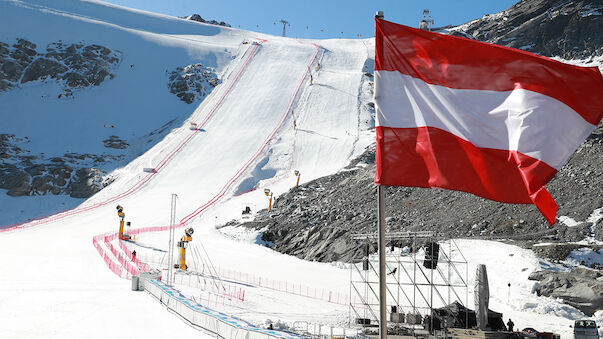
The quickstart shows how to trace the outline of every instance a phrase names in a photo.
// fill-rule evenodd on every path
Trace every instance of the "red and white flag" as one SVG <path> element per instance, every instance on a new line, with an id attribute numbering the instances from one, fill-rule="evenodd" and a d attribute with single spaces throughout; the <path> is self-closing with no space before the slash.
<path id="1" fill-rule="evenodd" d="M 600 122 L 603 116 L 603 79 L 598 69 L 573 66 L 527 52 L 458 37 L 422 31 L 376 18 L 375 92 L 377 137 L 375 183 L 382 185 L 426 187 L 436 187 L 467 192 L 492 200 L 509 203 L 535 204 L 551 226 L 555 221 L 557 206 L 545 187 L 571 155 Z"/>

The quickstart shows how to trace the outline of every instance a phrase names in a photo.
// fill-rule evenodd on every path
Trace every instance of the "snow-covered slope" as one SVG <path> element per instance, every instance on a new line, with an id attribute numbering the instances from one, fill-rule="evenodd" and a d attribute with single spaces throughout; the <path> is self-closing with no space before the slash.
<path id="1" fill-rule="evenodd" d="M 215 70 L 220 78 L 227 75 L 230 62 L 244 51 L 246 46 L 241 44 L 248 34 L 229 29 L 87 1 L 0 1 L 1 42 L 12 44 L 20 37 L 36 44 L 38 53 L 44 53 L 47 45 L 60 41 L 64 44 L 96 44 L 114 51 L 121 59 L 112 79 L 106 79 L 101 85 L 75 90 L 72 97 L 58 97 L 64 92 L 62 84 L 51 79 L 28 82 L 0 94 L 2 106 L 2 122 L 0 133 L 8 133 L 28 140 L 17 145 L 27 151 L 26 155 L 35 157 L 33 164 L 53 163 L 49 159 L 62 158 L 71 167 L 96 167 L 108 173 L 128 163 L 154 145 L 173 128 L 179 126 L 194 111 L 195 105 L 188 105 L 171 93 L 168 87 L 168 73 L 179 67 L 200 63 Z M 0 190 L 0 224 L 7 225 L 79 205 L 83 200 L 57 196 L 44 199 L 23 196 L 16 199 L 7 197 L 4 190 Z M 113 135 L 130 145 L 123 149 L 106 147 L 103 141 L 110 140 Z M 66 158 L 70 154 L 95 156 L 81 159 Z"/>
<path id="2" fill-rule="evenodd" d="M 121 52 L 124 60 L 113 78 L 97 88 L 83 90 L 67 104 L 50 96 L 45 103 L 36 102 L 39 93 L 54 90 L 52 81 L 26 85 L 1 94 L 1 101 L 16 108 L 33 96 L 30 107 L 26 102 L 22 113 L 6 124 L 7 131 L 30 134 L 38 140 L 29 144 L 32 150 L 49 156 L 67 146 L 78 152 L 103 152 L 94 141 L 104 137 L 103 130 L 89 126 L 115 125 L 112 134 L 139 137 L 142 145 L 153 130 L 174 119 L 168 129 L 173 128 L 162 140 L 124 167 L 118 167 L 111 174 L 115 181 L 79 207 L 1 234 L 0 242 L 2 267 L 10 274 L 2 274 L 2 316 L 8 320 L 0 336 L 47 337 L 50 333 L 62 337 L 124 337 L 131 333 L 154 337 L 182 333 L 190 331 L 157 305 L 154 312 L 144 312 L 152 301 L 146 296 L 129 292 L 129 283 L 112 274 L 92 245 L 93 235 L 116 230 L 115 205 L 121 204 L 134 227 L 160 225 L 168 222 L 170 193 L 179 194 L 178 217 L 196 229 L 195 239 L 217 245 L 208 249 L 212 258 L 224 258 L 216 264 L 242 269 L 240 257 L 249 265 L 263 263 L 275 268 L 300 264 L 299 277 L 318 269 L 326 276 L 345 277 L 347 273 L 331 275 L 330 266 L 308 263 L 276 254 L 255 245 L 242 245 L 214 230 L 215 215 L 219 214 L 219 221 L 239 216 L 241 204 L 261 205 L 266 201 L 261 189 L 268 185 L 277 194 L 290 188 L 295 182 L 294 169 L 300 169 L 303 182 L 337 171 L 370 142 L 370 133 L 364 132 L 370 125 L 369 111 L 361 108 L 362 70 L 367 58 L 367 49 L 362 41 L 326 41 L 322 47 L 306 41 L 260 36 L 253 33 L 214 27 L 92 2 L 58 1 L 4 1 L 0 3 L 4 39 L 27 38 L 41 46 L 57 40 L 96 43 Z M 223 81 L 191 115 L 188 107 L 167 91 L 165 70 L 198 62 L 215 67 Z M 3 208 L 20 212 L 5 213 L 5 222 L 20 220 L 20 215 L 37 216 L 39 205 L 6 199 Z M 48 115 L 66 111 L 63 120 L 54 121 Z M 83 119 L 75 115 L 87 104 L 90 108 Z M 26 255 L 12 244 L 26 244 Z M 28 128 L 34 119 L 40 119 L 40 127 Z M 234 198 L 234 194 L 255 188 L 260 188 Z M 59 201 L 74 208 L 77 201 Z M 346 286 L 346 279 L 336 279 L 338 285 Z M 145 167 L 156 168 L 152 173 L 142 172 Z M 196 122 L 197 130 L 191 130 L 189 122 Z M 43 212 L 56 212 L 56 204 Z M 161 233 L 154 236 L 163 239 L 167 234 Z"/>
<path id="3" fill-rule="evenodd" d="M 101 234 L 117 232 L 116 204 L 122 205 L 133 229 L 169 224 L 171 194 L 177 194 L 176 222 L 195 229 L 189 260 L 201 270 L 191 250 L 203 248 L 216 266 L 237 285 L 248 289 L 246 300 L 240 304 L 212 306 L 259 324 L 280 319 L 290 323 L 299 320 L 342 326 L 347 323 L 348 310 L 343 299 L 349 291 L 349 270 L 344 265 L 310 262 L 280 254 L 255 243 L 256 234 L 241 234 L 239 230 L 217 230 L 215 226 L 241 216 L 241 208 L 249 205 L 254 212 L 269 204 L 263 190 L 268 187 L 276 196 L 296 185 L 294 170 L 300 170 L 302 183 L 342 169 L 372 142 L 369 79 L 363 75 L 363 68 L 371 63 L 372 42 L 359 40 L 301 41 L 206 25 L 93 2 L 31 0 L 27 1 L 0 1 L 0 23 L 4 39 L 29 38 L 41 46 L 57 40 L 102 44 L 123 54 L 123 60 L 114 77 L 100 86 L 80 91 L 72 101 L 35 102 L 39 94 L 52 90 L 53 82 L 38 82 L 0 94 L 0 102 L 16 107 L 23 102 L 30 120 L 8 120 L 6 130 L 33 133 L 39 140 L 30 147 L 47 155 L 66 146 L 82 152 L 104 152 L 93 141 L 107 136 L 89 125 L 111 124 L 134 145 L 122 162 L 114 162 L 108 169 L 115 181 L 79 206 L 79 201 L 59 201 L 45 211 L 54 213 L 61 202 L 72 209 L 0 233 L 0 319 L 0 337 L 58 338 L 150 337 L 204 335 L 187 326 L 144 293 L 130 292 L 130 282 L 115 275 L 105 263 L 118 266 L 115 271 L 127 275 L 109 249 L 111 244 L 121 252 L 118 241 L 103 241 Z M 539 265 L 528 252 L 506 261 L 517 248 L 485 243 L 466 245 L 470 262 L 493 250 L 502 254 L 490 263 L 493 276 L 507 276 L 532 302 L 566 310 L 560 303 L 532 295 L 524 276 Z M 216 68 L 222 83 L 194 110 L 166 90 L 166 71 L 197 62 Z M 139 245 L 123 244 L 153 265 L 162 261 L 168 245 L 168 232 L 142 232 L 135 237 Z M 24 207 L 39 210 L 30 201 L 1 200 L 12 212 L 2 211 L 11 222 L 23 215 L 36 216 Z M 536 319 L 543 310 L 525 305 L 507 304 L 499 297 L 493 304 L 506 311 Z M 560 330 L 577 311 L 557 312 L 538 324 Z M 41 126 L 52 126 L 55 130 L 25 129 L 35 117 L 66 112 L 61 124 L 46 116 Z M 76 113 L 87 104 L 90 108 L 85 119 L 76 119 Z M 147 145 L 149 134 L 169 121 L 165 128 Z M 498 266 L 528 267 L 519 274 L 513 269 L 496 271 Z M 250 276 L 262 279 L 265 285 L 244 283 Z M 297 286 L 297 297 L 282 291 L 286 291 Z M 97 249 L 93 246 L 93 238 L 102 240 Z M 186 291 L 194 297 L 198 291 Z M 106 254 L 106 263 L 99 251 Z"/>

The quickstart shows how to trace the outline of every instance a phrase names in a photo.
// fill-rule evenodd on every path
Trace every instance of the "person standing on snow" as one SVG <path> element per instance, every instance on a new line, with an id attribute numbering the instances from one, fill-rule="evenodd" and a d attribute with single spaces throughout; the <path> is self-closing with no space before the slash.
<path id="1" fill-rule="evenodd" d="M 514 324 L 510 318 L 509 317 L 509 321 L 507 323 L 508 330 L 509 332 L 513 332 L 513 330 Z"/>

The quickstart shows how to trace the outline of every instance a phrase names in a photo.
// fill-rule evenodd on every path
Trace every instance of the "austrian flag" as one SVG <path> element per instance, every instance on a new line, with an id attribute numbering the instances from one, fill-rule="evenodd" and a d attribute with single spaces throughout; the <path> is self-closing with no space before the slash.
<path id="1" fill-rule="evenodd" d="M 586 68 L 569 65 L 527 52 L 453 36 L 449 36 L 406 27 L 376 18 L 375 97 L 377 121 L 377 137 L 375 182 L 379 185 L 433 187 L 463 191 L 492 200 L 508 203 L 535 204 L 551 226 L 555 221 L 557 205 L 545 187 L 577 148 L 599 123 L 603 116 L 603 77 L 596 67 Z"/>

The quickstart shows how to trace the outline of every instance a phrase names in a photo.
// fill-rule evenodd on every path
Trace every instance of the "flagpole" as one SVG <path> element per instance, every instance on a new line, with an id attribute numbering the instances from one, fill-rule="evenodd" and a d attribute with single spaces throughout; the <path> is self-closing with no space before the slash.
<path id="1" fill-rule="evenodd" d="M 379 184 L 377 187 L 378 196 L 377 200 L 378 204 L 378 238 L 379 268 L 379 296 L 380 316 L 379 327 L 380 339 L 387 339 L 387 323 L 386 300 L 386 272 L 385 249 L 386 245 L 385 236 L 385 187 Z"/>
<path id="2" fill-rule="evenodd" d="M 387 339 L 387 327 L 386 294 L 386 270 L 385 249 L 386 245 L 385 234 L 385 186 L 381 185 L 377 185 L 377 200 L 378 208 L 377 212 L 378 240 L 379 266 L 379 308 L 380 312 L 379 327 L 379 339 Z M 376 32 L 375 36 L 376 42 L 376 55 L 382 51 L 382 43 L 380 35 Z M 375 17 L 382 20 L 384 19 L 384 15 L 383 11 L 377 11 Z"/>

